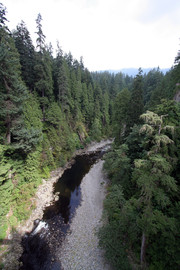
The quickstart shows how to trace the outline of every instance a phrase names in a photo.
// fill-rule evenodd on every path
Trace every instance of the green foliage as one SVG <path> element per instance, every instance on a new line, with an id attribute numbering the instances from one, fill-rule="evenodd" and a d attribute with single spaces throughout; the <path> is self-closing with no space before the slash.
<path id="1" fill-rule="evenodd" d="M 162 72 L 161 72 L 159 68 L 155 69 L 153 69 L 146 74 L 145 74 L 143 79 L 144 83 L 143 87 L 144 89 L 144 102 L 146 107 L 152 106 L 154 104 L 159 100 L 158 90 L 161 86 L 162 88 L 162 83 L 164 76 Z"/>
<path id="2" fill-rule="evenodd" d="M 112 122 L 113 120 L 113 134 L 115 137 L 116 144 L 117 143 L 122 143 L 124 138 L 126 134 L 126 130 L 128 119 L 128 110 L 130 99 L 130 93 L 128 89 L 123 89 L 117 96 L 114 102 L 113 115 Z"/>
<path id="3" fill-rule="evenodd" d="M 5 132 L 4 136 L 8 144 L 12 142 L 12 134 L 17 128 L 19 121 L 22 120 L 22 106 L 23 102 L 26 98 L 27 93 L 26 88 L 23 83 L 20 76 L 20 69 L 19 56 L 12 37 L 7 29 L 3 27 L 0 30 L 0 89 L 0 108 L 1 106 L 0 115 L 0 119 L 4 127 Z"/>
<path id="4" fill-rule="evenodd" d="M 110 189 L 104 204 L 105 211 L 104 212 L 104 218 L 105 222 L 103 227 L 100 228 L 99 233 L 100 242 L 99 243 L 101 247 L 105 250 L 105 255 L 106 257 L 111 263 L 115 269 L 121 269 L 126 270 L 131 268 L 127 259 L 127 248 L 122 238 L 123 238 L 123 233 L 124 229 L 121 224 L 121 211 L 125 203 L 125 200 L 120 186 L 116 185 L 113 185 Z"/>
<path id="5" fill-rule="evenodd" d="M 49 142 L 47 135 L 45 134 L 43 138 L 42 147 L 42 149 L 40 159 L 40 166 L 42 173 L 44 169 L 44 166 L 46 169 L 46 167 L 54 169 L 55 167 L 55 163 L 52 150 L 53 150 L 50 144 L 50 140 Z"/>
<path id="6" fill-rule="evenodd" d="M 87 145 L 91 143 L 91 138 L 89 137 L 87 137 L 84 142 L 85 145 Z"/>
<path id="7" fill-rule="evenodd" d="M 111 185 L 104 204 L 105 209 L 104 218 L 104 223 L 100 231 L 100 243 L 105 249 L 108 258 L 115 268 L 124 270 L 126 266 L 118 265 L 118 261 L 121 260 L 122 253 L 125 260 L 132 266 L 129 268 L 156 269 L 178 269 L 180 264 L 179 259 L 180 249 L 176 240 L 179 233 L 179 223 L 180 221 L 178 208 L 179 206 L 179 187 L 177 179 L 175 177 L 177 154 L 174 150 L 174 145 L 178 143 L 172 139 L 176 137 L 176 128 L 171 124 L 176 122 L 179 116 L 172 102 L 165 101 L 156 108 L 164 114 L 159 115 L 154 112 L 148 111 L 140 116 L 144 123 L 142 126 L 134 126 L 126 141 L 127 145 L 115 146 L 112 151 L 106 155 L 104 166 L 111 180 Z M 168 114 L 168 107 L 172 107 L 172 113 Z M 116 245 L 121 254 L 115 249 Z M 142 238 L 146 242 L 143 246 Z M 121 201 L 123 190 L 123 203 Z M 113 246 L 111 240 L 115 243 Z"/>
<path id="8" fill-rule="evenodd" d="M 13 189 L 13 185 L 11 179 L 10 179 L 5 182 L 5 183 L 0 186 L 0 195 L 1 193 L 0 203 L 1 207 L 0 212 L 0 216 L 3 216 L 8 213 L 8 212 L 10 208 L 11 196 Z"/>
<path id="9" fill-rule="evenodd" d="M 50 176 L 50 171 L 49 167 L 45 166 L 47 167 L 43 166 L 42 170 L 41 175 L 43 178 L 48 179 Z"/>
<path id="10" fill-rule="evenodd" d="M 34 207 L 34 205 L 31 199 L 35 192 L 34 185 L 33 183 L 28 183 L 19 186 L 15 189 L 12 195 L 13 197 L 13 205 L 12 203 L 13 208 L 13 212 L 15 217 L 20 221 L 27 219 L 31 213 L 31 212 Z"/>
<path id="11" fill-rule="evenodd" d="M 0 19 L 1 19 L 0 23 L 0 27 L 3 28 L 3 27 L 7 28 L 6 25 L 7 20 L 6 15 L 6 8 L 1 2 L 0 5 Z"/>
<path id="12" fill-rule="evenodd" d="M 40 53 L 43 53 L 43 50 L 45 46 L 45 35 L 43 34 L 41 20 L 42 22 L 42 17 L 40 13 L 39 13 L 37 17 L 36 22 L 37 32 L 36 32 L 38 36 L 36 41 L 37 43 L 37 48 L 38 48 Z"/>
<path id="13" fill-rule="evenodd" d="M 179 202 L 172 207 L 170 207 L 169 212 L 173 214 L 173 219 L 169 220 L 169 222 L 165 221 L 166 225 L 167 225 L 165 230 L 160 231 L 151 243 L 152 247 L 148 252 L 147 255 L 151 262 L 149 269 L 155 270 L 156 269 L 178 269 L 180 263 L 179 258 L 180 252 L 179 239 L 180 238 L 175 236 L 179 233 L 179 224 L 180 220 L 179 215 L 180 211 L 179 210 Z M 159 247 L 164 247 L 162 248 Z"/>
<path id="14" fill-rule="evenodd" d="M 8 218 L 8 222 L 11 228 L 15 228 L 16 227 L 18 223 L 17 222 L 17 218 L 16 217 L 12 215 L 13 216 L 11 216 Z"/>
<path id="15" fill-rule="evenodd" d="M 40 174 L 38 173 L 39 167 L 39 163 L 38 158 L 40 154 L 40 151 L 32 152 L 26 156 L 25 161 L 20 160 L 15 160 L 13 154 L 9 159 L 7 156 L 7 147 L 1 146 L 1 159 L 0 166 L 4 167 L 1 171 L 1 178 L 2 180 L 0 184 L 0 218 L 1 226 L 4 227 L 7 223 L 6 216 L 10 209 L 11 209 L 16 217 L 20 220 L 27 218 L 30 212 L 32 207 L 30 199 L 34 193 L 35 189 L 41 180 Z M 16 226 L 16 220 L 12 216 L 9 220 L 9 226 Z"/>
<path id="16" fill-rule="evenodd" d="M 91 130 L 91 136 L 92 140 L 99 141 L 100 141 L 102 133 L 102 127 L 100 122 L 98 118 L 95 118 L 95 119 L 92 125 Z"/>
<path id="17" fill-rule="evenodd" d="M 41 112 L 39 104 L 36 99 L 35 96 L 28 92 L 28 96 L 26 100 L 24 101 L 23 106 L 23 120 L 16 124 L 16 129 L 12 129 L 15 141 L 13 146 L 15 149 L 19 149 L 23 150 L 26 154 L 35 149 L 36 146 L 39 145 L 42 140 L 42 127 L 43 129 L 41 118 L 42 120 L 42 112 Z"/>
<path id="18" fill-rule="evenodd" d="M 37 34 L 38 36 L 36 42 L 37 40 L 37 47 L 39 51 L 35 54 L 35 59 L 34 70 L 35 76 L 34 87 L 37 92 L 39 96 L 39 100 L 41 105 L 43 116 L 43 121 L 45 121 L 45 113 L 49 102 L 53 101 L 53 74 L 52 59 L 50 51 L 45 47 L 45 35 L 43 34 L 41 20 L 42 22 L 42 19 L 41 14 L 38 14 L 36 22 L 37 26 Z"/>
<path id="19" fill-rule="evenodd" d="M 23 115 L 25 124 L 27 129 L 29 130 L 33 128 L 34 129 L 39 131 L 40 134 L 42 131 L 43 126 L 42 123 L 42 112 L 40 108 L 40 103 L 39 105 L 38 99 L 36 94 L 28 93 L 28 96 L 26 100 L 23 104 Z"/>
<path id="20" fill-rule="evenodd" d="M 143 112 L 144 108 L 143 95 L 143 83 L 142 70 L 140 67 L 139 72 L 136 76 L 133 83 L 133 87 L 129 104 L 128 113 L 128 120 L 127 125 L 129 129 L 135 124 L 140 124 L 141 122 L 139 117 Z"/>
<path id="21" fill-rule="evenodd" d="M 40 162 L 40 157 L 41 149 L 37 149 L 37 150 L 32 152 L 28 154 L 26 159 L 24 163 L 24 173 L 20 173 L 23 175 L 25 183 L 26 182 L 32 182 L 35 188 L 36 187 L 41 183 L 41 176 L 39 172 Z"/>
<path id="22" fill-rule="evenodd" d="M 25 151 L 23 152 L 28 153 L 33 150 L 38 143 L 42 140 L 42 134 L 40 130 L 32 128 L 28 130 L 29 129 L 26 129 L 19 127 L 19 129 L 14 130 L 14 138 L 16 141 L 13 146 L 15 150 L 16 149 L 19 150 L 19 149 Z"/>
<path id="23" fill-rule="evenodd" d="M 0 226 L 0 241 L 4 239 L 5 239 L 6 235 L 6 232 L 8 228 L 8 224 L 7 223 L 3 223 L 3 222 L 1 219 Z"/>
<path id="24" fill-rule="evenodd" d="M 180 225 L 179 207 L 180 151 L 180 106 L 171 100 L 179 90 L 180 76 L 180 68 L 179 57 L 177 57 L 175 66 L 164 76 L 159 69 L 150 71 L 147 75 L 142 76 L 141 68 L 135 78 L 119 73 L 115 75 L 108 72 L 90 73 L 84 66 L 82 59 L 78 62 L 71 54 L 64 54 L 58 43 L 57 56 L 53 56 L 52 47 L 45 44 L 45 36 L 42 30 L 42 18 L 39 13 L 36 21 L 37 27 L 37 50 L 35 50 L 25 23 L 21 22 L 12 35 L 6 25 L 6 9 L 0 3 L 0 224 L 1 238 L 5 237 L 8 224 L 13 227 L 17 222 L 27 218 L 34 206 L 32 198 L 37 187 L 41 182 L 41 177 L 48 178 L 51 170 L 64 165 L 75 150 L 83 147 L 92 140 L 100 141 L 102 137 L 109 136 L 112 130 L 115 137 L 115 144 L 111 152 L 106 155 L 104 166 L 111 180 L 110 186 L 104 206 L 104 224 L 100 232 L 100 243 L 105 249 L 106 255 L 116 269 L 127 269 L 144 267 L 142 260 L 140 263 L 141 242 L 142 234 L 146 239 L 146 260 L 148 269 L 178 269 L 180 264 L 179 259 L 179 241 L 178 237 Z M 145 105 L 148 111 L 143 114 Z"/>
<path id="25" fill-rule="evenodd" d="M 127 155 L 128 149 L 127 145 L 124 144 L 117 148 L 114 147 L 113 150 L 106 154 L 105 157 L 104 169 L 106 170 L 113 184 L 120 184 L 123 190 L 125 198 L 127 198 L 129 195 L 131 183 L 130 182 L 131 168 L 130 164 L 130 160 Z M 120 167 L 121 169 L 121 170 L 119 169 Z"/>
<path id="26" fill-rule="evenodd" d="M 68 73 L 68 68 L 66 63 L 63 58 L 61 61 L 61 65 L 58 67 L 57 74 L 57 85 L 58 99 L 59 105 L 60 103 L 62 107 L 62 111 L 67 113 L 68 112 L 69 112 L 71 105 L 71 95 L 69 86 Z"/>
<path id="27" fill-rule="evenodd" d="M 44 165 L 44 161 L 48 161 L 47 165 L 50 164 L 57 166 L 63 166 L 65 163 L 69 158 L 75 149 L 80 147 L 80 142 L 77 134 L 76 133 L 72 133 L 72 131 L 65 121 L 65 119 L 63 119 L 63 121 L 62 126 L 61 126 L 57 129 L 51 126 L 48 130 L 47 136 L 48 140 L 48 142 L 46 138 L 47 143 L 43 143 L 43 163 Z"/>
<path id="28" fill-rule="evenodd" d="M 57 128 L 61 127 L 63 123 L 62 124 L 63 119 L 62 112 L 60 107 L 56 102 L 52 102 L 54 103 L 51 103 L 47 111 L 46 112 L 46 121 L 52 125 Z"/>
<path id="29" fill-rule="evenodd" d="M 72 150 L 76 149 L 79 149 L 84 148 L 77 133 L 72 133 L 72 140 L 74 145 L 74 149 Z"/>
<path id="30" fill-rule="evenodd" d="M 10 208 L 11 196 L 13 189 L 13 185 L 11 177 L 13 172 L 13 167 L 11 161 L 9 164 L 4 155 L 6 148 L 5 146 L 0 145 L 0 222 L 1 226 L 3 226 L 5 219 L 5 217 L 8 212 Z"/>
<path id="31" fill-rule="evenodd" d="M 21 72 L 22 78 L 25 83 L 30 90 L 33 90 L 34 86 L 34 68 L 35 54 L 34 47 L 31 40 L 29 31 L 28 31 L 26 26 L 24 22 L 22 20 L 20 24 L 19 23 L 16 29 L 13 33 L 13 37 L 15 41 L 15 44 L 20 56 Z"/>
<path id="32" fill-rule="evenodd" d="M 143 148 L 146 148 L 142 146 L 144 146 L 144 142 L 145 138 L 144 139 L 144 134 L 140 133 L 139 130 L 140 130 L 140 126 L 134 125 L 132 129 L 131 130 L 130 134 L 126 138 L 126 144 L 128 145 L 128 149 L 129 149 L 128 155 L 131 161 L 132 164 L 134 160 L 138 158 L 141 158 L 145 149 Z"/>
<path id="33" fill-rule="evenodd" d="M 9 179 L 9 172 L 12 167 L 12 164 L 7 162 L 7 161 L 4 156 L 4 152 L 6 151 L 7 147 L 2 145 L 0 145 L 0 185 L 1 185 L 6 181 Z"/>

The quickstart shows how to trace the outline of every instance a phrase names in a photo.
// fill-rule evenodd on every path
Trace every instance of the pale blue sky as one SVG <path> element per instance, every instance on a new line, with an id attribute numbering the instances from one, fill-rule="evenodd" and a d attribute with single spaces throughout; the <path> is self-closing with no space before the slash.
<path id="1" fill-rule="evenodd" d="M 47 43 L 52 42 L 54 49 L 56 46 L 56 40 L 58 40 L 64 52 L 71 52 L 75 58 L 79 59 L 83 55 L 85 65 L 90 71 L 95 70 L 118 69 L 132 67 L 155 67 L 166 68 L 172 66 L 179 47 L 180 29 L 180 0 L 1 0 L 3 4 L 7 7 L 8 12 L 7 17 L 9 21 L 9 27 L 12 31 L 21 20 L 24 20 L 33 40 L 36 41 L 36 25 L 35 20 L 39 11 L 43 18 L 43 31 L 46 36 Z"/>
<path id="2" fill-rule="evenodd" d="M 161 20 L 163 18 L 170 19 L 172 23 L 176 23 L 180 22 L 179 20 L 180 10 L 180 1 L 178 0 L 145 0 L 146 4 L 144 10 L 142 10 L 142 13 L 140 17 L 139 18 L 142 23 L 150 23 Z"/>

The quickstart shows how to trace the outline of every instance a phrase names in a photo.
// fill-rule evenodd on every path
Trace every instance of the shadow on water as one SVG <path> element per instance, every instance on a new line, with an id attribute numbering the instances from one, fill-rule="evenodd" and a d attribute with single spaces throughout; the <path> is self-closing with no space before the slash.
<path id="1" fill-rule="evenodd" d="M 70 169 L 67 169 L 57 183 L 55 183 L 54 187 L 54 191 L 55 193 L 59 192 L 60 193 L 59 200 L 56 202 L 51 206 L 47 207 L 44 213 L 43 219 L 48 220 L 60 214 L 63 218 L 65 223 L 67 224 L 70 220 L 74 214 L 75 210 L 80 203 L 81 197 L 81 190 L 80 185 L 83 178 L 88 172 L 91 166 L 96 160 L 99 157 L 100 153 L 98 154 L 87 155 L 81 156 L 77 156 L 73 165 Z"/>
<path id="2" fill-rule="evenodd" d="M 23 265 L 20 269 L 31 269 L 35 270 L 44 269 L 53 269 L 51 268 L 51 264 L 50 251 L 49 246 L 47 241 L 41 237 L 42 236 L 38 234 L 35 236 L 30 236 L 26 238 L 23 239 L 23 246 L 25 249 L 25 250 L 21 258 Z"/>
<path id="3" fill-rule="evenodd" d="M 60 261 L 55 256 L 56 250 L 60 248 L 62 242 L 66 234 L 70 227 L 70 223 L 72 218 L 75 213 L 76 208 L 80 205 L 81 201 L 81 190 L 80 185 L 83 178 L 89 171 L 91 166 L 104 154 L 100 151 L 89 155 L 78 156 L 75 158 L 75 162 L 70 169 L 67 169 L 62 176 L 54 186 L 54 193 L 59 193 L 59 200 L 54 202 L 51 206 L 47 207 L 44 212 L 43 218 L 41 221 L 37 221 L 34 228 L 30 234 L 23 237 L 22 244 L 24 252 L 19 260 L 23 263 L 19 270 L 62 270 Z"/>

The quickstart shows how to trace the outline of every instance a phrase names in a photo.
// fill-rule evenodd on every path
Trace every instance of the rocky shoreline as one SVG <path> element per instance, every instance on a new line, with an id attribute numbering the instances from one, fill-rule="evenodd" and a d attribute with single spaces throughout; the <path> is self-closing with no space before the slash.
<path id="1" fill-rule="evenodd" d="M 34 226 L 34 222 L 37 220 L 41 220 L 43 216 L 43 212 L 46 207 L 50 205 L 56 200 L 58 199 L 58 194 L 53 194 L 53 187 L 54 185 L 62 175 L 66 169 L 70 168 L 74 162 L 75 156 L 80 155 L 89 154 L 100 149 L 105 146 L 112 142 L 109 140 L 104 140 L 98 143 L 94 142 L 89 145 L 86 149 L 78 150 L 75 152 L 72 158 L 63 168 L 59 168 L 51 172 L 51 177 L 47 180 L 43 180 L 41 185 L 38 188 L 36 194 L 34 198 L 36 207 L 32 212 L 28 220 L 23 222 L 18 226 L 13 234 L 9 234 L 7 242 L 8 246 L 8 252 L 3 261 L 4 266 L 3 270 L 18 270 L 20 266 L 19 259 L 23 251 L 21 244 L 22 237 L 27 233 L 31 232 Z"/>

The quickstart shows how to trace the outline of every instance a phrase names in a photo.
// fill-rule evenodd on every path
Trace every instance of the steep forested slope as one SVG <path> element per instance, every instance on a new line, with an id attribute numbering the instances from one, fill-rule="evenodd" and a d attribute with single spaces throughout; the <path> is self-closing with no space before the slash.
<path id="1" fill-rule="evenodd" d="M 100 140 L 103 135 L 108 135 L 110 131 L 110 112 L 109 92 L 94 81 L 91 74 L 84 66 L 82 59 L 78 61 L 70 54 L 65 54 L 57 43 L 57 52 L 54 58 L 51 45 L 47 46 L 42 27 L 42 16 L 39 14 L 36 21 L 37 27 L 37 37 L 36 48 L 34 47 L 29 33 L 23 20 L 11 34 L 7 26 L 6 11 L 5 7 L 0 3 L 0 233 L 0 238 L 4 239 L 8 225 L 15 226 L 19 220 L 27 218 L 32 208 L 34 207 L 30 199 L 41 181 L 42 177 L 48 178 L 50 171 L 58 166 L 63 166 L 75 150 L 82 147 L 91 140 Z"/>
<path id="2" fill-rule="evenodd" d="M 34 46 L 25 22 L 21 21 L 12 33 L 7 27 L 6 8 L 0 3 L 0 239 L 5 238 L 7 227 L 12 228 L 20 221 L 27 218 L 34 206 L 31 199 L 42 178 L 48 178 L 51 171 L 56 167 L 63 166 L 75 150 L 83 147 L 92 140 L 100 140 L 103 136 L 108 137 L 111 133 L 112 111 L 113 101 L 117 93 L 124 87 L 131 83 L 132 78 L 121 74 L 114 76 L 107 73 L 99 75 L 90 73 L 83 63 L 83 59 L 78 60 L 74 59 L 71 53 L 64 53 L 58 42 L 55 56 L 51 44 L 47 45 L 45 35 L 43 31 L 41 14 L 38 14 L 36 21 L 37 31 L 36 45 Z"/>
<path id="3" fill-rule="evenodd" d="M 74 59 L 71 53 L 64 53 L 58 42 L 55 56 L 51 44 L 47 45 L 42 25 L 42 18 L 39 13 L 36 20 L 37 30 L 37 41 L 35 47 L 25 23 L 21 22 L 12 33 L 7 27 L 6 8 L 0 3 L 0 239 L 5 238 L 7 228 L 13 228 L 20 221 L 27 218 L 34 206 L 31 199 L 42 178 L 48 178 L 51 170 L 59 166 L 63 166 L 75 150 L 83 147 L 92 140 L 99 140 L 104 136 L 113 136 L 115 140 L 112 151 L 107 154 L 105 166 L 111 181 L 107 198 L 105 202 L 105 218 L 106 222 L 100 233 L 100 243 L 106 249 L 108 257 L 116 269 L 128 269 L 134 267 L 139 267 L 153 269 L 179 269 L 179 243 L 177 237 L 179 233 L 179 161 L 180 131 L 179 127 L 180 113 L 179 104 L 173 101 L 174 95 L 179 91 L 180 79 L 180 65 L 178 56 L 174 67 L 165 75 L 158 69 L 154 69 L 143 75 L 141 68 L 135 78 L 120 73 L 98 72 L 90 73 L 84 65 L 82 57 L 79 61 Z"/>
<path id="4" fill-rule="evenodd" d="M 104 226 L 99 230 L 100 244 L 106 251 L 106 255 L 115 269 L 179 269 L 180 265 L 180 246 L 179 237 L 180 231 L 179 227 L 180 221 L 180 173 L 179 168 L 180 158 L 179 154 L 180 140 L 180 104 L 173 99 L 176 93 L 179 93 L 180 71 L 180 64 L 177 56 L 174 67 L 164 76 L 159 69 L 151 71 L 143 76 L 141 69 L 134 80 L 132 86 L 132 90 L 125 89 L 119 92 L 114 102 L 112 118 L 113 133 L 115 137 L 115 141 L 111 152 L 106 155 L 104 168 L 107 172 L 111 182 L 108 190 L 108 194 L 104 204 Z"/>

